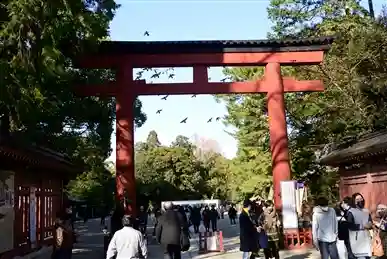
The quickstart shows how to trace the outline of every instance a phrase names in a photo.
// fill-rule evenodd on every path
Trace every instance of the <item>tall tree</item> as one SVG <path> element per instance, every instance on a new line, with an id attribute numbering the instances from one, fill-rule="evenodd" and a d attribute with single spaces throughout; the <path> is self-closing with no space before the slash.
<path id="1" fill-rule="evenodd" d="M 284 67 L 282 71 L 283 75 L 295 77 L 301 79 L 323 79 L 326 89 L 323 93 L 285 94 L 286 108 L 290 142 L 291 164 L 294 177 L 308 182 L 315 193 L 326 194 L 328 198 L 337 193 L 336 185 L 337 173 L 319 165 L 316 156 L 315 147 L 323 145 L 333 141 L 344 140 L 360 134 L 384 128 L 387 122 L 384 90 L 386 73 L 382 62 L 385 51 L 386 30 L 381 18 L 378 23 L 371 19 L 367 11 L 356 1 L 298 1 L 272 0 L 268 12 L 274 26 L 270 37 L 281 38 L 295 38 L 317 36 L 338 35 L 331 50 L 326 56 L 323 65 L 319 66 L 288 68 Z M 249 152 L 238 153 L 236 161 L 242 161 L 247 154 L 260 150 L 261 154 L 254 158 L 250 155 L 250 163 L 267 156 L 268 139 L 264 137 L 267 133 L 266 102 L 264 95 L 222 97 L 226 102 L 229 114 L 225 122 L 231 124 L 237 128 L 236 138 L 239 144 L 239 150 L 249 150 L 241 147 L 251 139 L 257 139 L 258 147 L 252 145 Z M 235 80 L 256 79 L 262 77 L 262 68 L 238 68 L 224 71 Z M 234 178 L 243 183 L 243 179 Z M 264 175 L 263 171 L 255 174 Z M 240 110 L 234 108 L 242 107 Z"/>
<path id="2" fill-rule="evenodd" d="M 88 174 L 79 178 L 97 180 L 105 171 L 103 162 L 110 154 L 110 139 L 113 129 L 112 124 L 115 118 L 115 105 L 112 99 L 95 97 L 79 98 L 73 92 L 73 85 L 80 80 L 85 81 L 102 81 L 110 78 L 115 75 L 110 71 L 92 71 L 80 70 L 72 68 L 72 59 L 85 48 L 84 42 L 88 43 L 87 47 L 92 47 L 101 40 L 109 38 L 108 27 L 118 7 L 114 0 L 100 1 L 95 0 L 85 1 L 72 0 L 68 1 L 17 0 L 5 0 L 0 3 L 0 47 L 2 51 L 0 58 L 0 117 L 6 118 L 8 130 L 18 135 L 19 140 L 49 147 L 66 154 L 75 161 L 84 164 Z M 135 103 L 136 111 L 135 123 L 139 126 L 145 121 L 146 117 L 141 111 L 141 102 L 137 99 Z M 81 186 L 88 186 L 87 181 Z"/>

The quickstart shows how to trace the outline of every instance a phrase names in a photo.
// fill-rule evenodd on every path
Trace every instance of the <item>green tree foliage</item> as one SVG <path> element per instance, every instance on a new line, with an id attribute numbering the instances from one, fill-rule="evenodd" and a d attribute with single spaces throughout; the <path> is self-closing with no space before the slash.
<path id="1" fill-rule="evenodd" d="M 269 16 L 274 24 L 273 32 L 268 36 L 274 38 L 293 38 L 337 35 L 331 50 L 327 53 L 323 65 L 282 69 L 283 75 L 295 77 L 299 79 L 323 79 L 326 89 L 323 93 L 302 93 L 286 94 L 287 121 L 290 129 L 289 134 L 292 171 L 295 178 L 306 180 L 314 193 L 323 194 L 331 197 L 337 193 L 336 184 L 338 178 L 335 171 L 330 171 L 317 163 L 316 147 L 321 148 L 328 143 L 348 139 L 352 139 L 361 134 L 385 128 L 387 123 L 385 86 L 386 78 L 385 62 L 387 33 L 384 15 L 375 21 L 369 17 L 368 12 L 356 1 L 322 1 L 272 0 L 268 10 Z M 254 162 L 267 161 L 265 169 L 253 173 L 251 169 L 245 170 L 252 175 L 269 176 L 271 171 L 268 153 L 268 136 L 265 95 L 251 95 L 247 96 L 221 97 L 226 103 L 229 112 L 224 122 L 237 128 L 235 135 L 240 145 L 236 161 L 244 161 L 243 165 Z M 262 78 L 263 68 L 236 68 L 224 70 L 226 74 L 235 81 L 240 81 Z M 258 180 L 254 187 L 260 189 Z M 243 191 L 250 190 L 247 186 Z M 255 158 L 252 154 L 258 154 Z M 249 144 L 250 150 L 246 149 Z"/>
<path id="2" fill-rule="evenodd" d="M 88 42 L 88 47 L 92 47 L 101 40 L 108 38 L 108 27 L 118 7 L 114 0 L 100 1 L 93 0 L 83 1 L 74 0 L 64 1 L 24 0 L 4 0 L 0 4 L 0 116 L 12 132 L 28 143 L 36 143 L 66 154 L 75 162 L 84 165 L 86 173 L 78 177 L 77 182 L 70 185 L 79 189 L 70 190 L 71 194 L 76 194 L 82 198 L 89 197 L 90 186 L 103 185 L 100 181 L 105 173 L 104 161 L 110 154 L 110 142 L 115 116 L 115 105 L 114 100 L 108 98 L 86 97 L 78 97 L 74 92 L 74 87 L 77 82 L 93 82 L 111 79 L 114 74 L 110 71 L 87 71 L 72 68 L 72 59 L 85 47 L 83 42 Z M 136 116 L 135 121 L 138 127 L 145 121 L 146 117 L 141 111 L 141 101 L 135 100 Z"/>
<path id="3" fill-rule="evenodd" d="M 163 200 L 174 200 L 197 199 L 213 197 L 222 199 L 227 197 L 227 185 L 228 161 L 219 154 L 213 153 L 208 153 L 200 159 L 195 156 L 195 147 L 186 136 L 177 136 L 175 140 L 170 146 L 165 146 L 161 145 L 155 131 L 150 131 L 146 143 L 137 143 L 136 148 L 135 162 L 136 178 L 138 182 L 138 195 L 145 194 L 151 200 L 155 202 L 159 202 Z"/>

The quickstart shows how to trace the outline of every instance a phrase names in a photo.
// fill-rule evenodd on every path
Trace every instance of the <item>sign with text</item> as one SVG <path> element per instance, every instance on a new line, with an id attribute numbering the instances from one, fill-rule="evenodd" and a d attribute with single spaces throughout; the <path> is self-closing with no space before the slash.
<path id="1" fill-rule="evenodd" d="M 298 219 L 296 207 L 297 207 L 296 200 L 296 188 L 297 182 L 295 181 L 281 181 L 281 192 L 282 206 L 283 224 L 283 228 L 286 229 L 298 229 Z"/>
<path id="2" fill-rule="evenodd" d="M 30 187 L 30 237 L 31 247 L 34 248 L 36 247 L 36 243 L 37 239 L 36 240 L 37 235 L 36 226 L 36 188 L 34 187 Z"/>

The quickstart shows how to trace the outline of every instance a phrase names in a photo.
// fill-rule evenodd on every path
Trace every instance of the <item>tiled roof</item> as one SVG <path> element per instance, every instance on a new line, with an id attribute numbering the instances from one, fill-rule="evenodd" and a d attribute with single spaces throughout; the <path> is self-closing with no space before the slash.
<path id="1" fill-rule="evenodd" d="M 345 163 L 356 163 L 359 161 L 367 159 L 381 155 L 387 153 L 387 131 L 381 131 L 361 136 L 357 141 L 352 141 L 348 144 L 343 144 L 339 145 L 337 149 L 333 150 L 324 156 L 320 159 L 320 163 L 328 165 L 337 165 Z"/>
<path id="2" fill-rule="evenodd" d="M 45 148 L 41 148 L 34 145 L 30 145 L 28 146 L 21 144 L 16 141 L 11 141 L 11 138 L 7 140 L 1 139 L 0 144 L 0 158 L 4 158 L 12 161 L 25 163 L 31 166 L 35 166 L 45 168 L 60 168 L 68 172 L 79 172 L 83 169 L 70 162 L 70 160 L 61 154 Z"/>
<path id="3" fill-rule="evenodd" d="M 333 37 L 324 37 L 320 38 L 295 39 L 283 40 L 235 40 L 213 41 L 104 41 L 93 51 L 87 50 L 95 54 L 115 55 L 128 54 L 161 54 L 194 53 L 215 53 L 238 52 L 277 52 L 300 51 L 323 50 L 328 50 L 334 39 Z"/>

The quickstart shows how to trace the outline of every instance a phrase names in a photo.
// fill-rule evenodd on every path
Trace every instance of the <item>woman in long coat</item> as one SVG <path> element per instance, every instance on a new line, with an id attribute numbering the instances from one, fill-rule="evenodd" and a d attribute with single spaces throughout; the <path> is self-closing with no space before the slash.
<path id="1" fill-rule="evenodd" d="M 255 256 L 258 252 L 258 243 L 255 237 L 257 236 L 257 231 L 256 227 L 251 219 L 250 214 L 251 204 L 249 200 L 246 200 L 243 205 L 243 208 L 239 218 L 240 230 L 240 249 L 243 253 L 243 259 L 248 259 L 249 257 L 249 253 L 251 253 L 250 258 L 251 259 L 255 259 Z"/>
<path id="2" fill-rule="evenodd" d="M 273 202 L 269 200 L 264 203 L 266 208 L 259 219 L 262 230 L 266 235 L 268 243 L 264 249 L 265 259 L 276 258 L 274 259 L 279 259 L 279 228 L 278 230 L 279 224 L 279 219 L 274 206 Z"/>

